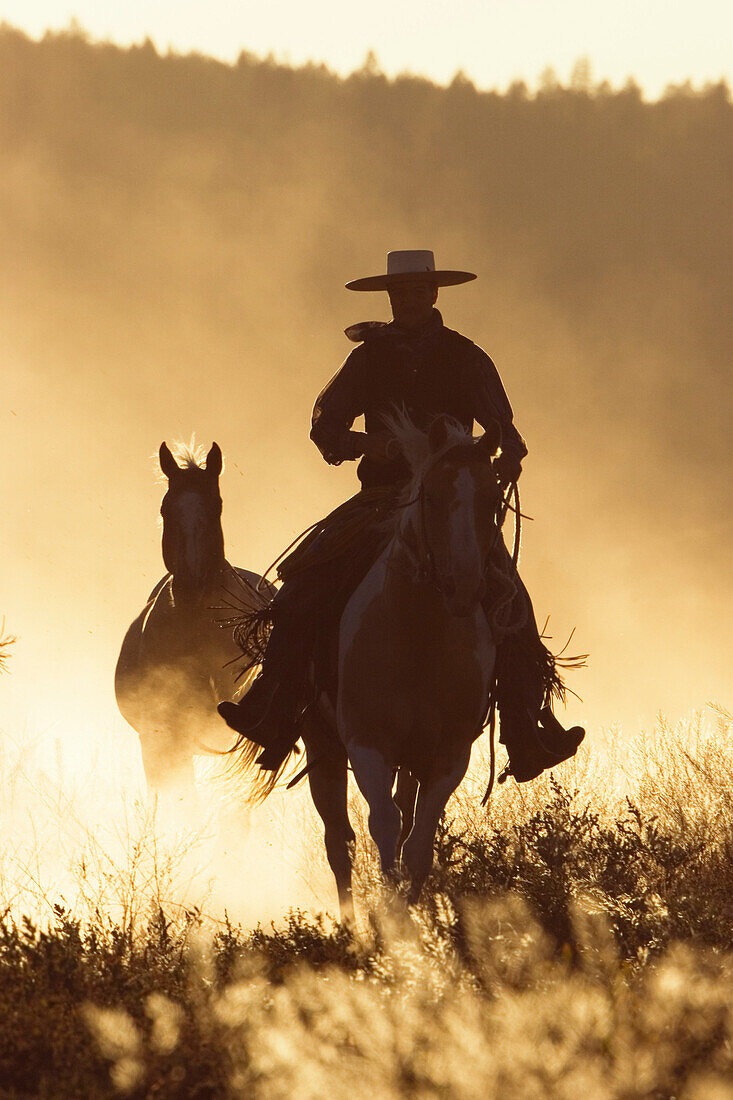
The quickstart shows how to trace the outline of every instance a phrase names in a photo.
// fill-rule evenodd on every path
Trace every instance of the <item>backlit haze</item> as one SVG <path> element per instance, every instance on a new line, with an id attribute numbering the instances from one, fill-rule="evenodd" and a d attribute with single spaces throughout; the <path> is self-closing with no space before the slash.
<path id="1" fill-rule="evenodd" d="M 123 634 L 163 572 L 157 516 L 162 490 L 156 458 L 160 441 L 218 441 L 226 459 L 221 481 L 226 548 L 230 562 L 261 572 L 296 534 L 355 490 L 355 466 L 327 467 L 307 437 L 313 399 L 350 350 L 342 330 L 353 321 L 389 318 L 387 297 L 346 292 L 345 281 L 381 271 L 390 248 L 434 248 L 439 265 L 477 271 L 477 282 L 441 291 L 438 304 L 447 322 L 481 344 L 495 358 L 530 450 L 520 488 L 526 513 L 521 571 L 558 649 L 575 628 L 569 652 L 591 652 L 588 669 L 571 675 L 567 721 L 584 721 L 591 736 L 617 726 L 621 740 L 651 727 L 658 710 L 674 721 L 713 700 L 730 705 L 733 686 L 731 531 L 731 105 L 724 88 L 679 92 L 651 105 L 635 91 L 596 93 L 587 67 L 576 71 L 572 90 L 546 79 L 540 95 L 482 95 L 464 78 L 443 89 L 422 80 L 388 81 L 373 64 L 346 81 L 315 67 L 298 72 L 244 57 L 238 65 L 159 55 L 151 44 L 124 52 L 68 33 L 36 44 L 8 29 L 0 37 L 0 329 L 3 447 L 0 615 L 16 638 L 9 675 L 0 679 L 0 725 L 10 739 L 57 743 L 70 767 L 84 767 L 101 745 L 121 747 L 138 783 L 136 737 L 116 713 L 111 679 Z M 57 18 L 38 4 L 16 19 L 36 35 Z M 700 80 L 722 74 L 713 46 L 731 37 L 714 31 L 708 69 L 687 71 Z M 192 47 L 185 9 L 170 42 Z M 538 73 L 534 56 L 496 82 Z M 99 22 L 75 5 L 95 36 L 118 33 Z M 236 45 L 266 50 L 254 26 Z M 455 53 L 446 63 L 493 81 Z M 633 5 L 664 18 L 669 5 Z M 122 42 L 143 30 L 130 23 Z M 210 38 L 198 45 L 223 53 Z"/>

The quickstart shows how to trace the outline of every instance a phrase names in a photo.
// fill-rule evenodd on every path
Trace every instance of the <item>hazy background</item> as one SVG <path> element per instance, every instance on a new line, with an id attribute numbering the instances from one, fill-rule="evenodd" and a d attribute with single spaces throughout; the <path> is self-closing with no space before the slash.
<path id="1" fill-rule="evenodd" d="M 589 668 L 570 679 L 584 702 L 572 701 L 567 716 L 596 730 L 619 723 L 628 737 L 662 710 L 674 719 L 712 699 L 731 701 L 731 521 L 731 104 L 725 86 L 671 90 L 657 102 L 645 102 L 638 88 L 596 87 L 583 62 L 564 88 L 547 73 L 536 95 L 516 84 L 504 94 L 480 92 L 464 77 L 443 88 L 419 78 L 386 79 L 373 62 L 346 79 L 315 65 L 295 70 L 244 54 L 232 66 L 200 56 L 159 56 L 152 44 L 127 49 L 90 43 L 72 31 L 34 42 L 7 27 L 0 32 L 0 332 L 3 446 L 0 614 L 17 638 L 10 676 L 0 681 L 0 728 L 50 738 L 85 759 L 101 735 L 137 743 L 113 706 L 112 674 L 123 633 L 163 570 L 156 519 L 161 493 L 154 457 L 162 439 L 218 440 L 227 461 L 222 483 L 227 554 L 236 565 L 263 570 L 293 536 L 353 490 L 355 467 L 328 468 L 307 438 L 311 402 L 351 348 L 341 330 L 357 320 L 389 317 L 386 295 L 354 295 L 343 289 L 345 280 L 381 271 L 388 248 L 434 248 L 439 265 L 478 271 L 478 282 L 440 292 L 445 321 L 480 343 L 496 360 L 530 451 L 522 481 L 525 530 L 522 572 L 559 648 L 575 626 L 572 650 L 590 651 Z"/>

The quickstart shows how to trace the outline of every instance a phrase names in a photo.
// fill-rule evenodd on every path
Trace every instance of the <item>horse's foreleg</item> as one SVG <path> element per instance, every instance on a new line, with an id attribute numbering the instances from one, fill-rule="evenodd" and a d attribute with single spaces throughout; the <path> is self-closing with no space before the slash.
<path id="1" fill-rule="evenodd" d="M 352 871 L 352 854 L 355 836 L 348 817 L 347 806 L 347 757 L 339 745 L 327 749 L 311 741 L 307 734 L 303 732 L 308 762 L 312 767 L 308 774 L 311 795 L 316 809 L 323 822 L 325 846 L 328 861 L 335 878 L 342 916 L 350 916 L 353 908 L 351 879 Z"/>
<path id="2" fill-rule="evenodd" d="M 369 830 L 379 852 L 382 873 L 386 876 L 393 875 L 396 863 L 401 822 L 401 815 L 392 795 L 394 769 L 378 751 L 350 741 L 347 747 L 348 755 L 356 781 L 369 806 Z"/>
<path id="3" fill-rule="evenodd" d="M 401 826 L 397 848 L 397 859 L 401 857 L 403 847 L 413 828 L 415 817 L 415 808 L 419 783 L 406 768 L 399 768 L 394 795 L 394 800 L 401 814 Z"/>
<path id="4" fill-rule="evenodd" d="M 433 847 L 436 830 L 448 800 L 464 777 L 467 769 L 470 757 L 470 748 L 467 748 L 453 765 L 449 772 L 430 782 L 421 782 L 416 805 L 414 827 L 404 846 L 402 853 L 403 866 L 410 882 L 408 901 L 412 904 L 417 902 L 423 885 L 431 870 L 433 861 Z"/>
<path id="5" fill-rule="evenodd" d="M 159 802 L 172 804 L 179 803 L 190 807 L 195 797 L 195 789 L 192 754 L 188 748 L 181 750 L 176 744 L 174 739 L 158 730 L 139 734 L 143 764 L 149 797 L 158 796 Z"/>

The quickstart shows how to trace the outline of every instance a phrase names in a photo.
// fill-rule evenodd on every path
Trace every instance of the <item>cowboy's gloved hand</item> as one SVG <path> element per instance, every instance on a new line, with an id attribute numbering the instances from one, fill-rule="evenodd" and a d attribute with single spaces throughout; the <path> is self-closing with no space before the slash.
<path id="1" fill-rule="evenodd" d="M 513 455 L 509 453 L 502 453 L 494 460 L 494 467 L 500 484 L 505 487 L 519 480 L 522 470 L 521 461 Z"/>
<path id="2" fill-rule="evenodd" d="M 362 437 L 363 453 L 369 460 L 379 464 L 385 464 L 391 462 L 397 457 L 399 450 L 396 440 L 386 432 L 380 433 L 371 432 Z"/>

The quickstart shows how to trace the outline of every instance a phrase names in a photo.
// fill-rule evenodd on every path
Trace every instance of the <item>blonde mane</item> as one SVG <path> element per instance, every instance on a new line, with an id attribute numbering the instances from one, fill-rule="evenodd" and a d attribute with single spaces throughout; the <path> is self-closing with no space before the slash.
<path id="1" fill-rule="evenodd" d="M 428 432 L 417 425 L 403 408 L 384 417 L 385 428 L 393 437 L 410 468 L 410 478 L 404 490 L 403 501 L 409 501 L 419 489 L 427 469 L 456 446 L 470 444 L 474 441 L 472 434 L 459 421 L 449 417 L 443 417 L 446 427 L 446 438 L 444 444 L 436 451 L 431 450 L 428 437 Z"/>
<path id="2" fill-rule="evenodd" d="M 199 469 L 205 469 L 207 456 L 207 448 L 205 444 L 197 443 L 194 432 L 188 444 L 178 441 L 173 441 L 170 446 L 171 455 L 182 470 Z M 160 468 L 157 451 L 151 458 L 155 468 L 156 481 L 160 484 L 167 485 L 167 478 Z"/>

